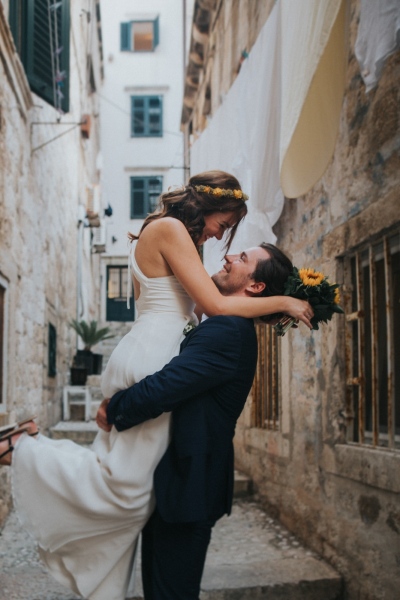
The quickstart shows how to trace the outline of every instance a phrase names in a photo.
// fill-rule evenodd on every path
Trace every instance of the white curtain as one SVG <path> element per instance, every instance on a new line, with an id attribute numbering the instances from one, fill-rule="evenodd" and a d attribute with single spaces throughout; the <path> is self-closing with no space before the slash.
<path id="1" fill-rule="evenodd" d="M 191 149 L 191 174 L 212 169 L 220 169 L 233 173 L 240 181 L 244 190 L 251 197 L 248 202 L 249 214 L 239 229 L 232 248 L 234 252 L 258 244 L 262 241 L 275 242 L 276 238 L 272 230 L 282 211 L 285 194 L 290 195 L 281 182 L 282 167 L 285 183 L 290 172 L 290 186 L 297 185 L 294 197 L 306 192 L 300 189 L 299 181 L 304 188 L 303 163 L 298 170 L 296 161 L 286 159 L 296 157 L 291 145 L 294 140 L 308 152 L 314 148 L 309 140 L 321 139 L 326 141 L 323 166 L 306 173 L 307 184 L 310 188 L 321 175 L 333 151 L 332 134 L 326 135 L 327 129 L 337 131 L 338 114 L 324 111 L 315 124 L 311 121 L 310 127 L 318 131 L 312 135 L 309 130 L 296 137 L 298 124 L 302 119 L 304 105 L 308 107 L 308 95 L 336 22 L 339 33 L 337 37 L 344 53 L 343 19 L 337 20 L 342 0 L 304 0 L 300 3 L 289 0 L 278 0 L 232 86 L 206 128 Z M 223 251 L 221 242 L 209 241 L 205 247 L 205 265 L 210 273 L 220 268 Z M 317 94 L 328 95 L 335 86 L 339 88 L 337 96 L 343 93 L 343 87 L 336 82 L 325 90 L 319 86 Z M 344 81 L 344 61 L 341 56 L 339 69 L 334 70 L 333 78 L 339 70 Z M 321 144 L 318 144 L 317 157 L 321 155 Z M 324 80 L 330 81 L 329 72 Z M 336 123 L 332 129 L 332 119 Z"/>
<path id="2" fill-rule="evenodd" d="M 362 76 L 366 86 L 367 93 L 377 85 L 386 59 L 391 54 L 400 48 L 400 0 L 361 0 L 359 25 L 355 49 L 355 53 L 360 66 Z"/>

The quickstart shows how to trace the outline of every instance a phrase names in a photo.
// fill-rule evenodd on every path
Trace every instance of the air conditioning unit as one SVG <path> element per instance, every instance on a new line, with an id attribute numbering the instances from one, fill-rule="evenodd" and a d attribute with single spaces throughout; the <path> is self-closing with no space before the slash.
<path id="1" fill-rule="evenodd" d="M 101 253 L 106 251 L 106 226 L 102 220 L 100 220 L 100 225 L 92 230 L 93 234 L 92 243 L 92 248 L 94 253 Z"/>

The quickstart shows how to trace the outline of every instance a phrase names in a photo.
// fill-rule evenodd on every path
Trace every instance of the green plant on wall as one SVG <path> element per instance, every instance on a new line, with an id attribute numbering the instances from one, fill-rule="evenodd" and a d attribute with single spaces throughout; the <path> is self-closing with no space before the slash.
<path id="1" fill-rule="evenodd" d="M 78 321 L 74 319 L 69 324 L 76 332 L 81 339 L 83 343 L 86 350 L 90 351 L 91 347 L 95 345 L 101 341 L 115 337 L 115 335 L 109 333 L 110 329 L 109 327 L 101 328 L 99 330 L 97 321 L 93 320 L 89 323 L 84 320 Z"/>

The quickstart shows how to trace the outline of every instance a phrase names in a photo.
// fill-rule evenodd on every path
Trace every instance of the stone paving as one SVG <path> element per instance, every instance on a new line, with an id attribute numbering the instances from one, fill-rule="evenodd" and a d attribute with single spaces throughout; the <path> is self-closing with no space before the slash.
<path id="1" fill-rule="evenodd" d="M 201 600 L 242 600 L 264 598 L 271 600 L 339 600 L 341 584 L 339 575 L 312 552 L 304 547 L 277 522 L 264 513 L 255 502 L 246 500 L 235 500 L 232 516 L 221 519 L 214 529 L 202 584 Z M 0 536 L 0 600 L 77 600 L 78 597 L 53 581 L 38 558 L 34 543 L 20 527 L 15 513 L 11 513 Z M 142 598 L 140 582 L 134 599 Z"/>

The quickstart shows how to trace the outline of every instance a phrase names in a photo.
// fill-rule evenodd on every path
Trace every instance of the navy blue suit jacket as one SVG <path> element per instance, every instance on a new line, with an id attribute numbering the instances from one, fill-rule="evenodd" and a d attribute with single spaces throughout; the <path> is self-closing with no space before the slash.
<path id="1" fill-rule="evenodd" d="M 243 408 L 253 381 L 257 359 L 257 342 L 253 321 L 245 318 L 228 316 L 216 316 L 208 319 L 193 330 L 182 343 L 180 354 L 160 371 L 143 379 L 132 387 L 113 396 L 107 408 L 108 421 L 121 431 L 172 410 L 172 438 L 169 446 L 155 472 L 154 481 L 157 506 L 162 518 L 168 522 L 193 522 L 205 520 L 215 520 L 231 510 L 234 476 L 233 439 L 237 420 Z"/>

